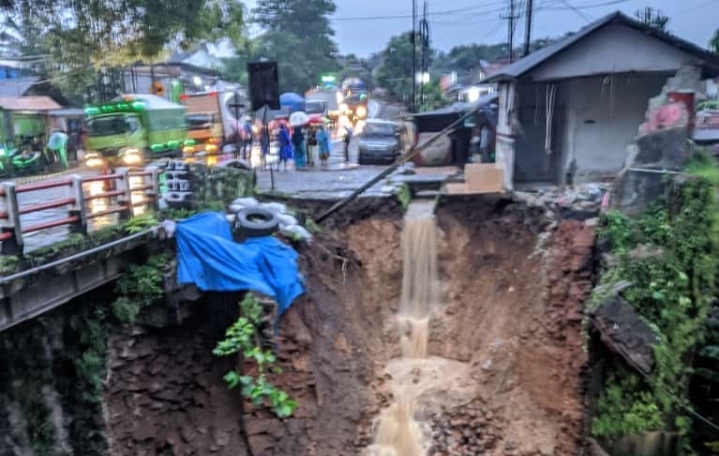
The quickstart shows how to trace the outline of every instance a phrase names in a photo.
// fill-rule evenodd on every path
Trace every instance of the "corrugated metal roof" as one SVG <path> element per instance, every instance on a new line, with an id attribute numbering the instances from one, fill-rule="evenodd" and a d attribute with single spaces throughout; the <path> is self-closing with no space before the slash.
<path id="1" fill-rule="evenodd" d="M 85 114 L 84 109 L 74 108 L 66 108 L 50 111 L 49 114 L 50 116 L 65 117 L 75 117 L 84 116 Z"/>
<path id="2" fill-rule="evenodd" d="M 538 66 L 594 32 L 609 24 L 620 23 L 649 35 L 679 49 L 699 57 L 703 60 L 706 67 L 711 69 L 714 75 L 719 74 L 719 57 L 696 45 L 680 38 L 647 25 L 629 17 L 618 11 L 593 22 L 575 33 L 536 51 L 504 68 L 486 81 L 493 82 L 505 81 L 519 78 Z"/>
<path id="3" fill-rule="evenodd" d="M 8 110 L 19 111 L 50 111 L 62 108 L 53 100 L 46 96 L 28 96 L 26 97 L 0 97 L 0 108 Z"/>
<path id="4" fill-rule="evenodd" d="M 36 77 L 24 77 L 22 78 L 0 80 L 0 97 L 21 97 L 40 79 Z"/>

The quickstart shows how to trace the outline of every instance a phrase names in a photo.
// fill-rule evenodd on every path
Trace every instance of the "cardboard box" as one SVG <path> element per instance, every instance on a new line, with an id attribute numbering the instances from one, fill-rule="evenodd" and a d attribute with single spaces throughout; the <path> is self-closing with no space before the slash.
<path id="1" fill-rule="evenodd" d="M 465 184 L 467 188 L 467 192 L 472 194 L 485 193 L 504 193 L 504 188 L 503 184 L 504 180 L 504 166 L 494 163 L 485 164 L 477 163 L 473 163 L 465 165 L 464 173 L 465 177 Z"/>

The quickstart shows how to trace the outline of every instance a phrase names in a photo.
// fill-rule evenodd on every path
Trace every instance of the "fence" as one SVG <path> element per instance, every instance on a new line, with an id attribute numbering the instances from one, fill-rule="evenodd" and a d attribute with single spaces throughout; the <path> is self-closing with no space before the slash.
<path id="1" fill-rule="evenodd" d="M 77 175 L 66 178 L 16 186 L 16 182 L 4 182 L 0 188 L 0 241 L 2 245 L 0 253 L 4 255 L 13 255 L 22 254 L 24 250 L 23 235 L 62 226 L 68 226 L 72 232 L 87 234 L 89 221 L 117 213 L 123 220 L 135 216 L 137 208 L 150 206 L 157 207 L 161 195 L 160 188 L 160 176 L 163 171 L 155 167 L 149 167 L 141 171 L 131 171 L 127 169 L 118 169 L 115 174 L 82 177 Z M 19 202 L 19 195 L 43 192 L 54 189 L 60 189 L 66 192 L 69 187 L 71 196 L 65 196 L 40 203 L 24 205 Z M 20 219 L 24 215 L 42 212 L 67 207 L 67 213 L 62 217 L 26 225 Z M 98 200 L 108 201 L 107 205 L 101 210 L 90 210 L 87 206 Z M 85 190 L 85 184 L 99 184 L 102 190 L 94 192 Z M 133 201 L 133 195 L 143 195 L 139 200 Z"/>

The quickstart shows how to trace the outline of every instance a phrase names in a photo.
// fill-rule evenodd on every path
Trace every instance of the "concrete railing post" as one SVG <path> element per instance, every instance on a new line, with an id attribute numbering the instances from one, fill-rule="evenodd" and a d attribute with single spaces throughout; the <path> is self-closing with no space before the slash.
<path id="1" fill-rule="evenodd" d="M 85 203 L 85 198 L 82 177 L 78 175 L 72 175 L 72 195 L 75 200 L 75 202 L 70 209 L 70 216 L 77 216 L 78 220 L 71 228 L 74 232 L 86 235 L 87 233 L 87 213 Z"/>
<path id="2" fill-rule="evenodd" d="M 18 201 L 15 182 L 4 182 L 2 185 L 5 195 L 3 199 L 4 210 L 7 212 L 7 219 L 3 223 L 2 233 L 8 232 L 12 234 L 10 238 L 2 242 L 1 254 L 6 255 L 15 255 L 23 253 L 24 244 L 19 209 L 19 203 Z"/>
<path id="3" fill-rule="evenodd" d="M 117 187 L 118 191 L 123 191 L 122 195 L 118 196 L 118 203 L 127 207 L 126 211 L 121 212 L 120 215 L 121 219 L 128 219 L 132 217 L 134 213 L 132 199 L 132 193 L 129 172 L 129 168 L 118 168 L 115 172 L 121 176 L 117 181 Z"/>
<path id="4" fill-rule="evenodd" d="M 149 171 L 152 173 L 150 177 L 152 189 L 150 190 L 153 201 L 152 206 L 154 210 L 159 210 L 159 204 L 161 196 L 160 179 L 160 171 L 158 167 L 154 166 L 147 167 L 147 171 Z"/>

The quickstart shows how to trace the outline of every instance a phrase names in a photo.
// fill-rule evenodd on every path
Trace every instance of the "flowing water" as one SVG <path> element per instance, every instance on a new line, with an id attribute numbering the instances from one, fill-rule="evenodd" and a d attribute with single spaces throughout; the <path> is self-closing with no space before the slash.
<path id="1" fill-rule="evenodd" d="M 427 348 L 429 336 L 429 320 L 434 309 L 439 303 L 439 287 L 437 265 L 436 227 L 433 213 L 434 203 L 421 201 L 411 204 L 406 215 L 402 238 L 403 264 L 403 281 L 400 307 L 397 320 L 401 336 L 402 357 L 409 360 L 414 360 L 419 366 L 427 356 Z M 376 456 L 424 456 L 423 439 L 420 424 L 415 420 L 416 402 L 415 392 L 409 389 L 399 387 L 394 392 L 395 402 L 385 411 L 380 420 L 374 446 Z"/>

